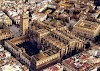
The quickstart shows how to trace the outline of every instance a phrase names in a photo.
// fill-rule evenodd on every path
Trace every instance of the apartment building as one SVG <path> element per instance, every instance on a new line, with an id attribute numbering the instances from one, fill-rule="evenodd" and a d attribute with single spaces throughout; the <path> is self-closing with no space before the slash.
<path id="1" fill-rule="evenodd" d="M 12 24 L 12 20 L 6 15 L 5 14 L 4 20 L 4 24 L 8 26 L 11 26 Z"/>
<path id="2" fill-rule="evenodd" d="M 9 28 L 8 28 L 3 24 L 1 24 L 0 27 L 0 41 L 6 39 L 13 38 L 13 35 Z"/>
<path id="3" fill-rule="evenodd" d="M 40 21 L 44 21 L 47 17 L 47 14 L 41 13 L 36 13 L 38 14 L 34 13 L 32 15 L 32 21 L 36 20 Z"/>
<path id="4" fill-rule="evenodd" d="M 3 23 L 7 26 L 11 26 L 12 25 L 12 21 L 1 9 L 0 11 L 0 23 Z"/>

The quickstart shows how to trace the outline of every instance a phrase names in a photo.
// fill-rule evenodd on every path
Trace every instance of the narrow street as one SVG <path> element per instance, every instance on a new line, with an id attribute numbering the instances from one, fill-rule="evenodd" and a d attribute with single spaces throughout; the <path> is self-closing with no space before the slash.
<path id="1" fill-rule="evenodd" d="M 13 25 L 9 27 L 12 32 L 14 35 L 14 37 L 16 37 L 20 36 L 19 28 L 13 24 Z"/>

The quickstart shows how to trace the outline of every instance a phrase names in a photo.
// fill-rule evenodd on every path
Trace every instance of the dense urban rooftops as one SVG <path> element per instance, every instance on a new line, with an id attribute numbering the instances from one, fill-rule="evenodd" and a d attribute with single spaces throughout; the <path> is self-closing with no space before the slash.
<path id="1" fill-rule="evenodd" d="M 23 65 L 13 57 L 12 58 L 11 53 L 4 49 L 5 48 L 0 45 L 0 70 L 3 71 L 29 71 L 28 68 Z"/>
<path id="2" fill-rule="evenodd" d="M 64 65 L 67 67 L 68 65 L 69 69 L 70 69 L 78 71 L 83 71 L 95 69 L 96 66 L 97 68 L 100 64 L 100 58 L 96 57 L 93 55 L 95 52 L 96 51 L 90 50 L 89 51 L 85 51 L 74 56 L 63 61 Z M 98 53 L 99 53 L 99 52 L 98 51 Z"/>
<path id="3" fill-rule="evenodd" d="M 63 71 L 63 67 L 64 69 L 63 65 L 62 65 L 59 63 L 56 64 L 51 66 L 45 69 L 41 70 L 42 71 Z"/>

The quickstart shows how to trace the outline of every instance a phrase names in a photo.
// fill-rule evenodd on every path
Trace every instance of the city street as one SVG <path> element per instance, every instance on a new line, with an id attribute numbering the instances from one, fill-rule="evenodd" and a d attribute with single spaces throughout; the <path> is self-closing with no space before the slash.
<path id="1" fill-rule="evenodd" d="M 9 27 L 10 29 L 14 35 L 14 37 L 16 37 L 20 36 L 19 28 L 17 26 L 13 25 Z"/>

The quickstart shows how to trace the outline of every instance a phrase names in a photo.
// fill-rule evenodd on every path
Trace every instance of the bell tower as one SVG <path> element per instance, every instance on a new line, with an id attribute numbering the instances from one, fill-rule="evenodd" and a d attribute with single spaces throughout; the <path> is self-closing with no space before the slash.
<path id="1" fill-rule="evenodd" d="M 29 21 L 28 14 L 24 13 L 22 14 L 20 14 L 20 35 L 26 35 L 28 32 L 28 27 Z"/>

